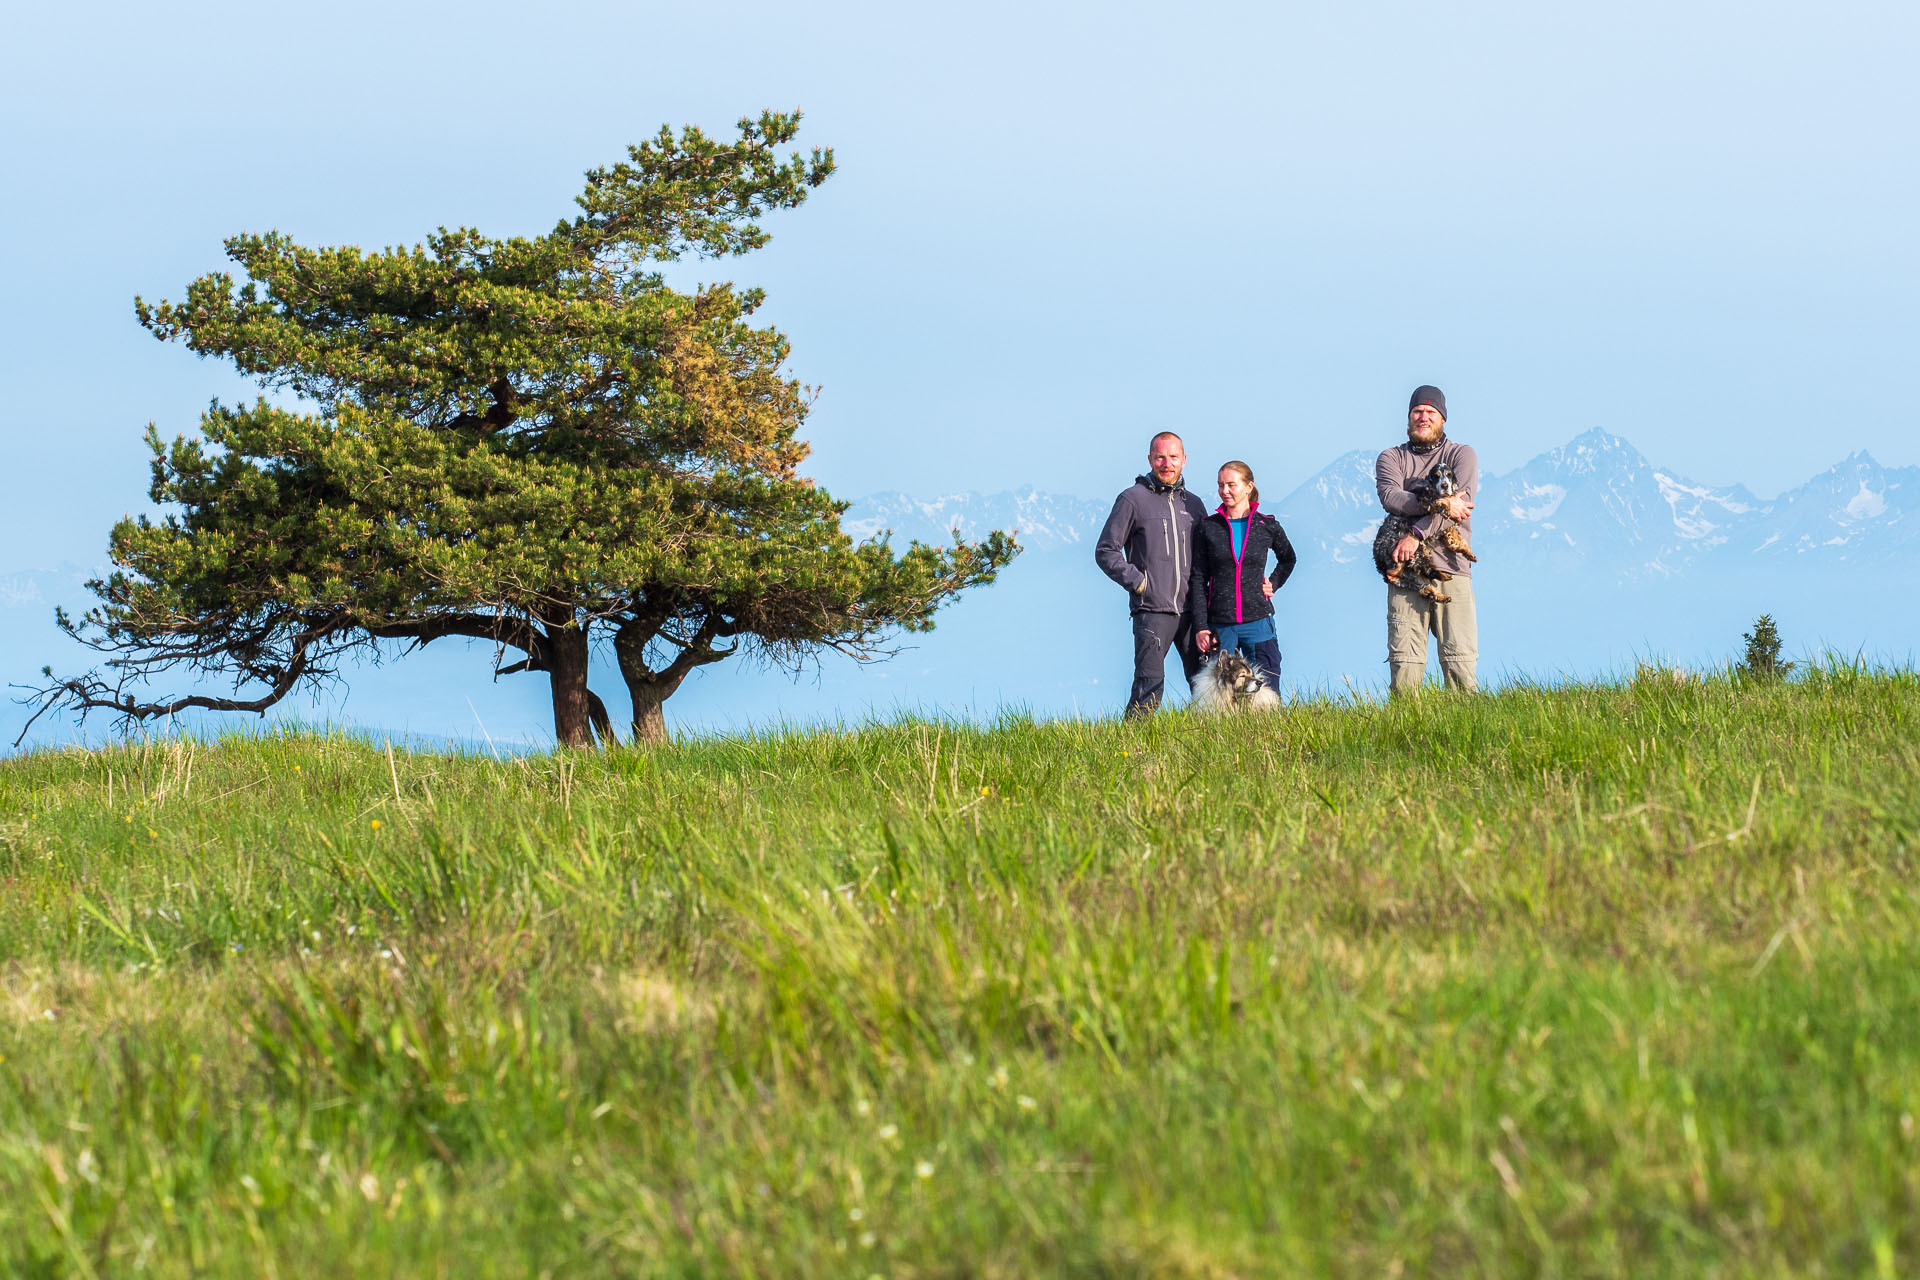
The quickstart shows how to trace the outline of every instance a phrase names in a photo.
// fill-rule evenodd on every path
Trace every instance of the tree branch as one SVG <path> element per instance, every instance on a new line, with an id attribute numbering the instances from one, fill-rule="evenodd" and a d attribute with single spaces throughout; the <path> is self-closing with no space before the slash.
<path id="1" fill-rule="evenodd" d="M 660 698 L 667 698 L 695 667 L 719 661 L 735 652 L 738 645 L 716 650 L 711 643 L 724 623 L 717 611 L 708 612 L 693 637 L 682 640 L 648 618 L 635 617 L 615 632 L 615 648 L 622 674 L 630 687 L 641 686 L 657 691 Z M 668 665 L 657 671 L 647 666 L 644 659 L 645 648 L 657 637 L 679 646 L 679 651 Z"/>
<path id="2" fill-rule="evenodd" d="M 489 435 L 497 433 L 512 425 L 517 416 L 513 407 L 517 402 L 518 394 L 509 379 L 500 376 L 487 387 L 494 400 L 483 414 L 461 413 L 448 424 L 451 429 L 458 430 L 478 429 Z"/>
<path id="3" fill-rule="evenodd" d="M 279 668 L 255 668 L 256 678 L 272 677 L 268 692 L 250 700 L 189 694 L 165 701 L 142 702 L 92 675 L 70 678 L 40 690 L 26 701 L 40 701 L 40 707 L 28 720 L 13 745 L 19 746 L 34 723 L 50 710 L 62 706 L 78 712 L 83 721 L 89 710 L 109 709 L 125 721 L 137 722 L 193 709 L 254 712 L 261 715 L 288 695 L 303 677 L 315 673 L 309 661 L 309 650 L 337 628 L 331 622 L 295 635 L 289 660 Z M 51 678 L 51 667 L 42 670 Z"/>
<path id="4" fill-rule="evenodd" d="M 411 622 L 370 625 L 364 628 L 372 636 L 382 639 L 413 639 L 418 647 L 438 639 L 457 636 L 489 640 L 519 649 L 543 664 L 548 656 L 548 641 L 529 622 L 508 615 L 467 613 L 438 615 Z"/>
<path id="5" fill-rule="evenodd" d="M 620 746 L 607 708 L 601 697 L 589 689 L 587 693 L 590 724 L 603 745 Z"/>

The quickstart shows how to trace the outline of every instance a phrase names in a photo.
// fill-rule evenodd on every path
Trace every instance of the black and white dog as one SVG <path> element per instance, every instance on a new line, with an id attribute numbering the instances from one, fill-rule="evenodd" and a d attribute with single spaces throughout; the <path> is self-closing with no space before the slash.
<path id="1" fill-rule="evenodd" d="M 1471 562 L 1479 559 L 1471 550 L 1464 532 L 1454 520 L 1443 516 L 1426 538 L 1421 540 L 1412 561 L 1404 563 L 1393 560 L 1393 549 L 1401 538 L 1412 535 L 1416 518 L 1388 513 L 1379 525 L 1373 545 L 1375 567 L 1389 585 L 1402 585 L 1408 575 L 1424 580 L 1418 593 L 1441 604 L 1452 600 L 1434 584 L 1448 580 L 1454 575 L 1440 570 L 1433 564 L 1432 553 L 1442 547 L 1456 551 Z M 1443 463 L 1435 467 L 1431 474 L 1412 482 L 1411 490 L 1426 506 L 1427 514 L 1443 513 L 1445 499 L 1458 493 L 1458 484 L 1451 467 Z"/>

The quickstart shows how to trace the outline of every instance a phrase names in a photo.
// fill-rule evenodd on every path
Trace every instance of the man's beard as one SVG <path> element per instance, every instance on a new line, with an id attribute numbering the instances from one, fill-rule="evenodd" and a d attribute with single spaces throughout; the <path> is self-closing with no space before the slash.
<path id="1" fill-rule="evenodd" d="M 1430 428 L 1423 428 L 1410 425 L 1408 429 L 1408 442 L 1417 452 L 1428 452 L 1445 441 L 1445 424 L 1443 422 Z"/>

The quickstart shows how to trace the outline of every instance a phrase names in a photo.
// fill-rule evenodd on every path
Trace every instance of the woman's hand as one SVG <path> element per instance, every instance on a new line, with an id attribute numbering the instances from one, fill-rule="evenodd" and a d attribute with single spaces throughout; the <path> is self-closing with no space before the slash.
<path id="1" fill-rule="evenodd" d="M 1213 642 L 1213 634 L 1205 629 L 1196 633 L 1195 640 L 1198 651 L 1203 654 L 1209 651 Z"/>

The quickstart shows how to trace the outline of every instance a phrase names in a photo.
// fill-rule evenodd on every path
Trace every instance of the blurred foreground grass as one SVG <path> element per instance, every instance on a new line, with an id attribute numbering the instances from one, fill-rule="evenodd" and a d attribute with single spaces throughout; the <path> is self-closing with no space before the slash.
<path id="1" fill-rule="evenodd" d="M 1920 1270 L 1920 743 L 1920 679 L 1834 668 L 1786 685 L 1672 679 L 1391 706 L 1303 704 L 1271 719 L 895 726 L 502 761 L 401 752 L 349 738 L 271 737 L 34 755 L 0 763 L 0 1272 L 10 1276 L 205 1275 L 1908 1275 Z"/>

